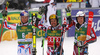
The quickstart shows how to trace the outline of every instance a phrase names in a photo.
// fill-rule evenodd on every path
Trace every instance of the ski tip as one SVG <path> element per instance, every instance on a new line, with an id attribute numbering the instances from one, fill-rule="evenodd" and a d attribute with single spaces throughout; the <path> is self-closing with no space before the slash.
<path id="1" fill-rule="evenodd" d="M 93 18 L 93 14 L 94 14 L 91 10 L 89 13 L 89 18 Z"/>
<path id="2" fill-rule="evenodd" d="M 89 14 L 93 14 L 93 12 L 91 11 L 89 11 Z"/>
<path id="3" fill-rule="evenodd" d="M 93 12 L 91 11 L 89 11 L 89 15 L 93 15 Z"/>

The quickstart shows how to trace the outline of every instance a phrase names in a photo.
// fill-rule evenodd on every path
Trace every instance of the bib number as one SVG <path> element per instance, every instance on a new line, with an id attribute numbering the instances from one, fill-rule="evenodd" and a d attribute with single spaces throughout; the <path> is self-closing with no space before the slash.
<path id="1" fill-rule="evenodd" d="M 25 33 L 22 33 L 22 38 L 25 38 Z"/>

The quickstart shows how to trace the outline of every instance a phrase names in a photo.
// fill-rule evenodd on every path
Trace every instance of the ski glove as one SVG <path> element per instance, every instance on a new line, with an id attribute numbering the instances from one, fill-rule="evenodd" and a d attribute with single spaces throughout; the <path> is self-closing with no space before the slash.
<path id="1" fill-rule="evenodd" d="M 67 17 L 71 16 L 71 8 L 69 7 L 70 8 L 65 8 Z"/>
<path id="2" fill-rule="evenodd" d="M 8 12 L 4 9 L 1 13 L 3 17 L 3 21 L 4 20 L 7 18 L 7 14 Z"/>
<path id="3" fill-rule="evenodd" d="M 84 44 L 85 46 L 87 43 L 87 41 L 85 41 Z"/>
<path id="4" fill-rule="evenodd" d="M 81 48 L 87 45 L 87 42 L 85 41 L 77 41 L 77 47 L 80 47 Z"/>
<path id="5" fill-rule="evenodd" d="M 39 12 L 38 12 L 41 16 L 44 12 L 45 14 L 46 8 L 45 6 L 41 6 L 40 8 L 39 6 Z"/>

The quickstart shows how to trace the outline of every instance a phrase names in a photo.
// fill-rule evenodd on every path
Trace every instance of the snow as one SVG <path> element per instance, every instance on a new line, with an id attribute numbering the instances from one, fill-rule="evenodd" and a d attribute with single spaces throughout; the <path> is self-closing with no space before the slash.
<path id="1" fill-rule="evenodd" d="M 17 55 L 17 48 L 18 44 L 17 46 L 17 41 L 4 41 L 0 43 L 0 55 Z"/>
<path id="2" fill-rule="evenodd" d="M 0 43 L 0 55 L 17 55 L 17 45 L 18 47 L 17 41 L 4 41 Z M 64 40 L 64 47 L 63 45 L 64 49 L 64 55 L 72 55 L 73 53 L 73 47 L 74 41 L 74 37 L 66 37 Z M 100 52 L 100 37 L 98 37 L 96 42 L 92 44 L 89 45 L 89 55 L 100 55 L 99 50 Z M 42 55 L 44 54 L 42 54 L 43 52 L 42 53 L 43 49 L 43 47 L 42 49 L 41 44 L 42 38 L 38 38 L 37 41 L 37 45 L 36 43 L 37 47 L 36 45 L 37 49 L 37 55 Z M 46 52 L 47 46 L 46 48 L 47 44 L 47 40 L 45 40 L 45 45 L 44 52 L 45 54 L 44 55 L 47 55 L 46 54 Z"/>

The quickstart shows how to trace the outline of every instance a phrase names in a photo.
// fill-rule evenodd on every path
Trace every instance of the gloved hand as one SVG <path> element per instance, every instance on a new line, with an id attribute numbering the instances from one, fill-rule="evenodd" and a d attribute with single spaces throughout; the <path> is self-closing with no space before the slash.
<path id="1" fill-rule="evenodd" d="M 65 8 L 67 17 L 71 16 L 71 8 L 72 4 L 67 5 L 67 8 Z"/>
<path id="2" fill-rule="evenodd" d="M 70 4 L 66 6 L 68 7 L 64 9 L 67 11 L 65 12 L 71 12 L 71 8 L 72 4 Z"/>
<path id="3" fill-rule="evenodd" d="M 38 12 L 41 16 L 44 12 L 45 14 L 46 9 L 45 6 L 41 6 L 40 8 L 39 6 L 39 12 Z"/>
<path id="4" fill-rule="evenodd" d="M 4 21 L 7 17 L 7 13 L 8 13 L 5 9 L 1 12 L 3 19 Z"/>
<path id="5" fill-rule="evenodd" d="M 78 47 L 82 46 L 82 42 L 81 41 L 77 41 L 77 45 Z"/>
<path id="6" fill-rule="evenodd" d="M 87 45 L 88 44 L 86 40 L 84 43 L 84 45 Z"/>
<path id="7" fill-rule="evenodd" d="M 77 41 L 77 46 L 81 48 L 87 45 L 87 42 L 85 41 Z"/>
<path id="8" fill-rule="evenodd" d="M 72 6 L 72 2 L 71 4 L 68 4 L 67 7 L 68 8 Z"/>

